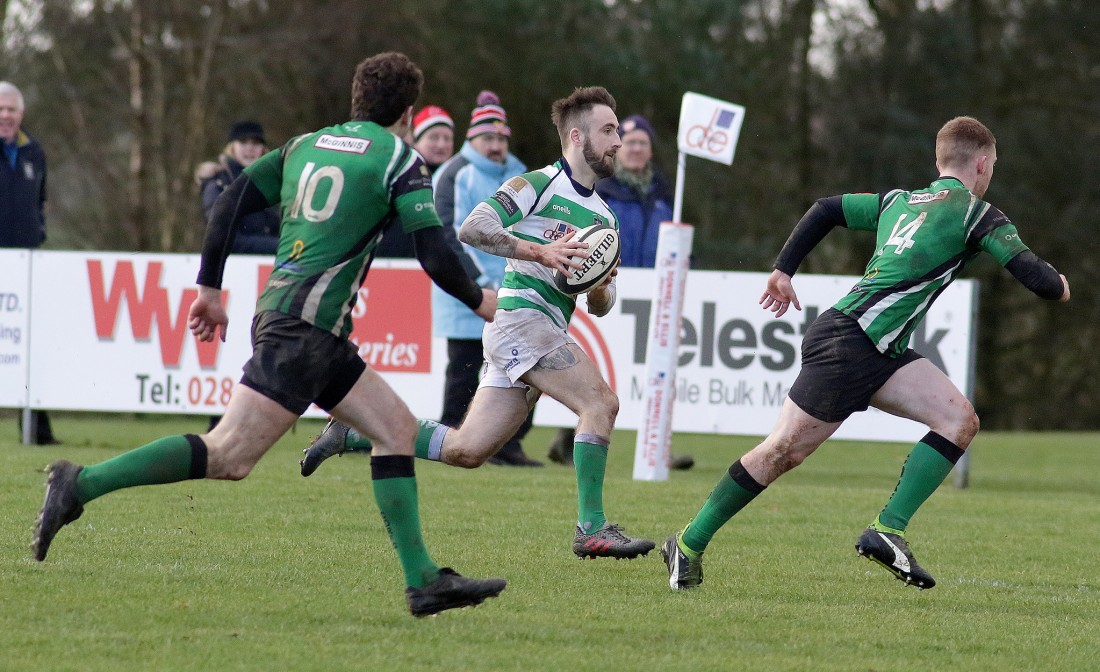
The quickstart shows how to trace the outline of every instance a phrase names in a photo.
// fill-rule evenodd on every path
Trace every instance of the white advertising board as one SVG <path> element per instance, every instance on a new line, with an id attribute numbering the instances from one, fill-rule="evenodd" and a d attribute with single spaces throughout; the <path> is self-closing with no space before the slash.
<path id="1" fill-rule="evenodd" d="M 29 289 L 31 254 L 29 250 L 13 249 L 0 249 L 0 407 L 21 407 L 27 404 L 27 385 L 29 350 L 28 328 L 31 303 Z"/>
<path id="2" fill-rule="evenodd" d="M 198 256 L 81 252 L 33 252 L 30 294 L 30 325 L 18 338 L 29 363 L 29 405 L 42 409 L 219 414 L 250 353 L 250 327 L 256 296 L 270 270 L 269 258 L 231 256 L 224 278 L 230 322 L 226 343 L 197 344 L 186 328 L 186 313 L 194 295 Z M 797 274 L 794 283 L 804 309 L 776 319 L 757 305 L 767 274 L 690 271 L 686 284 L 673 431 L 762 435 L 770 430 L 786 392 L 798 372 L 800 336 L 815 315 L 830 307 L 858 278 Z M 446 341 L 430 336 L 430 281 L 414 261 L 378 261 L 372 270 L 355 309 L 355 340 L 365 358 L 377 368 L 418 417 L 435 418 L 440 414 Z M 622 400 L 617 426 L 634 430 L 642 426 L 646 346 L 655 275 L 653 269 L 620 269 L 617 304 L 608 316 L 593 319 L 581 306 L 575 313 L 570 333 L 591 356 Z M 960 389 L 968 389 L 972 281 L 957 281 L 943 293 L 915 335 L 913 346 L 943 368 Z M 838 433 L 838 438 L 913 441 L 924 432 L 914 424 L 874 411 L 856 415 Z M 535 413 L 538 425 L 575 425 L 575 416 L 562 406 L 544 398 Z M 0 405 L 17 408 L 23 402 L 9 394 Z M 15 352 L 9 341 L 0 341 L 0 352 Z M 4 287 L 19 284 L 4 273 Z"/>
<path id="3" fill-rule="evenodd" d="M 817 315 L 830 307 L 858 281 L 857 277 L 798 274 L 793 280 L 803 311 L 791 310 L 779 320 L 758 305 L 768 274 L 692 271 L 688 274 L 682 318 L 682 334 L 676 379 L 673 431 L 762 436 L 770 432 L 788 390 L 799 372 L 801 336 Z M 651 269 L 621 269 L 618 278 L 618 303 L 610 315 L 595 321 L 578 307 L 571 329 L 596 348 L 605 376 L 620 396 L 620 410 L 616 427 L 636 429 L 643 425 L 646 340 L 653 289 Z M 957 280 L 939 298 L 913 336 L 912 346 L 942 368 L 961 390 L 968 390 L 974 281 Z M 872 409 L 854 416 L 834 435 L 838 438 L 912 442 L 928 431 L 920 425 Z M 572 425 L 572 414 L 554 402 L 540 401 L 535 418 L 537 424 Z"/>
<path id="4" fill-rule="evenodd" d="M 31 405 L 39 408 L 145 412 L 216 414 L 223 411 L 231 390 L 251 352 L 250 329 L 256 298 L 272 267 L 269 257 L 236 256 L 229 258 L 222 285 L 229 319 L 226 342 L 200 343 L 187 331 L 187 311 L 196 294 L 194 281 L 199 265 L 199 256 L 108 253 L 54 252 L 36 258 L 32 279 L 34 305 L 45 307 L 33 313 L 31 323 L 35 353 L 30 379 Z M 371 362 L 419 415 L 438 416 L 441 394 L 427 395 L 425 389 L 441 390 L 444 362 L 433 361 L 433 344 L 430 334 L 430 281 L 416 263 L 379 263 L 359 293 L 353 337 L 365 359 Z M 316 407 L 308 414 L 321 415 Z"/>

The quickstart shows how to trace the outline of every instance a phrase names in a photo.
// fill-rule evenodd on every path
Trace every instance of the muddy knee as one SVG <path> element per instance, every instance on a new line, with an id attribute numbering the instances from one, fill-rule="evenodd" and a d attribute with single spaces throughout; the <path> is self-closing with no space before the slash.
<path id="1" fill-rule="evenodd" d="M 963 403 L 958 405 L 948 419 L 948 425 L 941 433 L 963 450 L 967 448 L 980 429 L 980 421 L 971 403 L 967 400 L 963 400 Z"/>

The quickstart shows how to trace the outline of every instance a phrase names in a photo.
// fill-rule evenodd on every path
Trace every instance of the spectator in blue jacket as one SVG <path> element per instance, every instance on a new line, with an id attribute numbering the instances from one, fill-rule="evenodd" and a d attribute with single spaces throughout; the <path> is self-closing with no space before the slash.
<path id="1" fill-rule="evenodd" d="M 619 130 L 623 144 L 616 157 L 616 171 L 614 176 L 606 178 L 597 183 L 596 189 L 619 219 L 622 250 L 622 266 L 654 268 L 660 222 L 672 220 L 672 191 L 666 179 L 652 161 L 654 132 L 650 123 L 640 115 L 632 115 L 622 120 Z"/>
<path id="2" fill-rule="evenodd" d="M 24 112 L 24 100 L 19 88 L 8 82 L 0 82 L 0 143 L 4 149 L 0 169 L 0 248 L 38 248 L 46 239 L 44 210 L 46 197 L 46 165 L 44 151 L 35 139 L 21 129 Z"/>
<path id="3" fill-rule="evenodd" d="M 596 190 L 620 220 L 621 266 L 654 268 L 660 223 L 672 220 L 672 208 L 673 194 L 666 179 L 653 162 L 654 131 L 648 120 L 640 115 L 631 115 L 620 121 L 619 132 L 622 139 L 622 146 L 616 156 L 616 170 L 614 175 L 596 182 Z M 572 429 L 562 429 L 552 443 L 548 457 L 553 461 L 567 464 L 572 462 L 573 433 Z M 674 469 L 690 469 L 694 464 L 693 457 L 686 455 L 671 455 L 670 467 Z"/>
<path id="4" fill-rule="evenodd" d="M 491 196 L 509 179 L 526 172 L 526 166 L 508 150 L 511 133 L 505 112 L 496 94 L 484 90 L 478 96 L 464 144 L 457 155 L 441 166 L 433 178 L 437 209 L 444 224 L 457 229 L 477 204 Z M 448 361 L 445 378 L 442 424 L 456 427 L 460 424 L 477 389 L 483 361 L 482 334 L 484 323 L 467 306 L 432 288 L 433 329 L 436 335 L 447 337 Z M 498 289 L 504 278 L 506 259 L 463 244 L 464 252 L 477 268 L 476 281 L 484 287 Z M 491 463 L 515 466 L 543 466 L 524 454 L 519 441 L 530 426 L 530 415 L 526 424 L 490 459 Z"/>
<path id="5" fill-rule="evenodd" d="M 0 158 L 0 248 L 22 248 L 31 249 L 40 247 L 45 241 L 46 160 L 44 151 L 34 138 L 21 129 L 25 106 L 23 95 L 15 85 L 5 81 L 0 83 L 0 144 L 2 151 Z M 39 444 L 57 444 L 46 411 L 31 411 L 30 416 L 30 441 Z M 20 435 L 24 416 L 20 415 Z"/>

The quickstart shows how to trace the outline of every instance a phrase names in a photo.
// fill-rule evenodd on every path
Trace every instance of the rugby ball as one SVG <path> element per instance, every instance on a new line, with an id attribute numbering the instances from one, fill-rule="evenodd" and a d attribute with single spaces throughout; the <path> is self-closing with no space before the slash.
<path id="1" fill-rule="evenodd" d="M 616 267 L 621 255 L 619 232 L 608 225 L 596 225 L 583 230 L 577 240 L 588 244 L 588 257 L 581 260 L 582 268 L 572 270 L 567 274 L 555 270 L 554 278 L 557 288 L 565 294 L 576 295 L 586 292 L 602 283 Z"/>

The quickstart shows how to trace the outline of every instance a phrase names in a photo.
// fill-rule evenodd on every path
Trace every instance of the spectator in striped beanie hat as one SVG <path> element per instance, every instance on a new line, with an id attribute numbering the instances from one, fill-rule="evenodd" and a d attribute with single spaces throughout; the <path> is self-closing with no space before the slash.
<path id="1" fill-rule="evenodd" d="M 501 107 L 499 98 L 494 92 L 486 90 L 480 92 L 476 100 L 476 105 L 471 114 L 471 120 L 466 136 L 468 140 L 486 133 L 496 133 L 510 138 L 511 132 L 507 124 L 507 116 L 505 110 Z"/>

